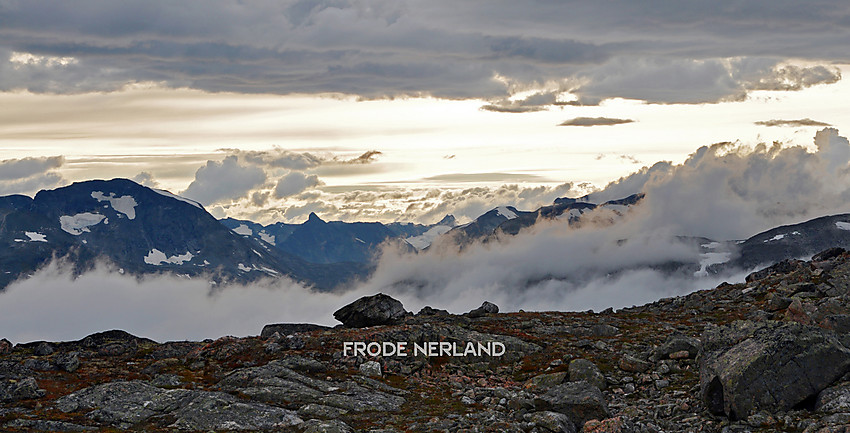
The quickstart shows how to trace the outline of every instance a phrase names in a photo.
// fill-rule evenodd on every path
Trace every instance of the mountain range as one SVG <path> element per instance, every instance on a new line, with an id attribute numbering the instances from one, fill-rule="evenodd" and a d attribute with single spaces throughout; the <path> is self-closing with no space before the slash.
<path id="1" fill-rule="evenodd" d="M 453 216 L 448 215 L 436 224 L 325 221 L 312 212 L 302 224 L 277 223 L 266 225 L 231 218 L 217 220 L 198 203 L 166 191 L 149 188 L 126 179 L 82 181 L 59 189 L 41 191 L 32 198 L 20 195 L 0 196 L 0 291 L 15 280 L 27 277 L 51 261 L 58 259 L 70 265 L 77 274 L 93 268 L 99 261 L 108 263 L 119 272 L 134 275 L 169 273 L 190 278 L 206 278 L 214 285 L 233 282 L 244 283 L 266 278 L 288 277 L 321 290 L 340 290 L 371 275 L 384 244 L 392 244 L 412 254 L 427 250 L 436 241 L 455 243 L 460 250 L 475 242 L 491 242 L 503 237 L 516 235 L 543 220 L 578 224 L 586 213 L 600 208 L 610 210 L 606 215 L 613 223 L 644 198 L 642 193 L 596 205 L 583 198 L 558 198 L 552 204 L 533 211 L 521 211 L 512 206 L 498 206 L 466 224 L 458 225 Z M 681 236 L 677 241 L 692 244 L 700 250 L 699 262 L 685 261 L 652 266 L 657 270 L 669 273 L 687 273 L 696 275 L 725 274 L 791 258 L 806 257 L 830 247 L 850 247 L 850 214 L 840 214 L 775 228 L 742 240 L 719 240 Z"/>

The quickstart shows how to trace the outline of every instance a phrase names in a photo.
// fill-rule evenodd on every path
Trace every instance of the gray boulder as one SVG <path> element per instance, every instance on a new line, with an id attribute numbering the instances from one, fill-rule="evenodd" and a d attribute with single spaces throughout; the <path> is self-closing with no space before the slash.
<path id="1" fill-rule="evenodd" d="M 695 358 L 699 352 L 702 345 L 700 340 L 680 334 L 673 334 L 660 346 L 654 351 L 654 358 L 656 361 L 660 360 L 667 359 L 674 353 L 688 351 L 688 358 Z"/>
<path id="2" fill-rule="evenodd" d="M 564 414 L 579 428 L 587 421 L 593 419 L 607 419 L 610 415 L 603 393 L 596 387 L 584 381 L 578 382 L 569 382 L 554 386 L 545 393 L 534 398 L 535 409 L 545 411 L 552 411 Z"/>
<path id="3" fill-rule="evenodd" d="M 382 377 L 382 369 L 380 363 L 373 361 L 367 361 L 360 365 L 359 368 L 360 373 L 368 377 Z"/>
<path id="4" fill-rule="evenodd" d="M 842 385 L 828 388 L 821 392 L 818 396 L 815 405 L 815 410 L 819 412 L 828 413 L 850 413 L 850 385 Z"/>
<path id="5" fill-rule="evenodd" d="M 46 391 L 38 387 L 36 380 L 32 376 L 17 380 L 14 379 L 0 380 L 0 402 L 10 402 L 14 401 L 40 398 L 45 396 Z"/>
<path id="6" fill-rule="evenodd" d="M 380 293 L 373 296 L 363 297 L 341 308 L 334 313 L 334 317 L 341 322 L 347 327 L 354 328 L 359 328 L 371 326 L 395 324 L 398 323 L 408 315 L 401 302 L 385 294 Z"/>
<path id="7" fill-rule="evenodd" d="M 56 356 L 53 361 L 57 369 L 68 372 L 73 372 L 77 370 L 80 366 L 80 362 L 79 357 L 77 352 L 71 352 L 67 353 L 63 353 Z"/>
<path id="8" fill-rule="evenodd" d="M 487 301 L 484 301 L 481 306 L 468 312 L 467 316 L 471 318 L 477 318 L 486 316 L 488 314 L 495 314 L 499 312 L 499 307 L 496 305 Z"/>
<path id="9" fill-rule="evenodd" d="M 41 342 L 41 343 L 37 345 L 34 351 L 34 354 L 40 356 L 46 356 L 52 354 L 54 351 L 53 346 L 46 342 Z"/>
<path id="10" fill-rule="evenodd" d="M 604 376 L 598 367 L 591 361 L 584 359 L 575 359 L 570 362 L 568 367 L 569 375 L 569 380 L 573 382 L 580 381 L 585 381 L 595 386 L 601 390 L 605 390 L 607 386 L 607 382 Z"/>
<path id="11" fill-rule="evenodd" d="M 709 410 L 718 414 L 725 414 L 734 420 L 742 419 L 760 410 L 771 412 L 790 410 L 808 399 L 813 398 L 847 372 L 850 367 L 850 350 L 841 345 L 833 334 L 820 328 L 793 323 L 777 322 L 739 322 L 707 331 L 702 339 L 704 343 L 703 352 L 700 358 L 700 379 L 702 398 Z"/>

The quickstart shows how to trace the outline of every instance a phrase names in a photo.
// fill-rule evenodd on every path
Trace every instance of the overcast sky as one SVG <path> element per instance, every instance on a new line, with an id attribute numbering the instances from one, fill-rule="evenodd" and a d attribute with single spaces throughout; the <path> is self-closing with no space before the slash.
<path id="1" fill-rule="evenodd" d="M 577 2 L 334 0 L 173 2 L 0 0 L 0 194 L 29 193 L 83 179 L 125 177 L 195 198 L 216 215 L 299 223 L 313 210 L 326 219 L 434 222 L 449 212 L 464 220 L 503 203 L 530 210 L 559 196 L 580 196 L 660 161 L 683 164 L 701 147 L 727 141 L 751 148 L 776 141 L 816 152 L 815 133 L 831 126 L 845 137 L 850 128 L 850 88 L 842 77 L 849 72 L 850 3 L 839 1 L 716 1 L 712 2 L 632 1 Z"/>

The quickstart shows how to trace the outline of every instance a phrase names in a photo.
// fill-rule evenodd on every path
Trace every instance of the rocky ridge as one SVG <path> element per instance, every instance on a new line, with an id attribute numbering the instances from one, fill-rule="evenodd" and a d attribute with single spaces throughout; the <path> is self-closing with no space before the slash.
<path id="1" fill-rule="evenodd" d="M 501 313 L 491 302 L 460 316 L 429 307 L 414 315 L 381 295 L 372 302 L 392 308 L 374 310 L 386 323 L 354 322 L 331 329 L 304 325 L 268 325 L 261 336 L 200 341 L 159 343 L 120 331 L 101 332 L 73 342 L 35 342 L 15 345 L 0 339 L 0 427 L 5 431 L 132 431 L 459 432 L 807 432 L 846 432 L 850 423 L 850 253 L 835 248 L 815 256 L 812 261 L 784 261 L 751 275 L 744 284 L 730 284 L 619 311 Z M 506 347 L 504 356 L 344 356 L 345 341 L 427 343 L 498 342 Z M 340 310 L 369 311 L 368 297 Z"/>

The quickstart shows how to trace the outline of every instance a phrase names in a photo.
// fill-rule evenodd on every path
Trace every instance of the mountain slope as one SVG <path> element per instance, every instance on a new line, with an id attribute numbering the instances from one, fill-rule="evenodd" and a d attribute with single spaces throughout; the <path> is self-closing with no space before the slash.
<path id="1" fill-rule="evenodd" d="M 786 259 L 801 258 L 807 258 L 816 253 L 832 247 L 850 248 L 850 214 L 837 214 L 839 215 L 826 216 L 795 224 L 777 227 L 755 235 L 737 245 L 738 258 L 727 263 L 725 267 L 734 267 L 748 269 L 763 265 L 769 265 Z"/>
<path id="2" fill-rule="evenodd" d="M 0 232 L 0 242 L 21 244 L 16 254 L 0 255 L 0 266 L 4 271 L 4 285 L 25 273 L 33 270 L 54 257 L 66 257 L 80 269 L 91 267 L 96 258 L 106 259 L 126 272 L 133 274 L 168 272 L 194 277 L 210 278 L 214 282 L 248 282 L 262 278 L 287 276 L 324 288 L 330 288 L 369 272 L 365 265 L 347 264 L 331 267 L 309 263 L 295 256 L 271 249 L 252 239 L 242 237 L 222 225 L 198 204 L 163 191 L 154 190 L 125 179 L 107 181 L 100 180 L 76 183 L 63 188 L 39 192 L 34 199 L 18 196 L 4 198 L 2 208 L 3 228 Z"/>

